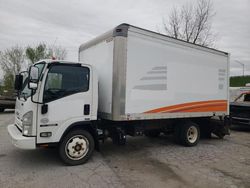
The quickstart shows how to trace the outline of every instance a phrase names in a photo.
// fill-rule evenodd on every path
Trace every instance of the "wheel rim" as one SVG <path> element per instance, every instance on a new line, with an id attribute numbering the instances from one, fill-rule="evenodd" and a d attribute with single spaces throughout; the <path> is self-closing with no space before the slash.
<path id="1" fill-rule="evenodd" d="M 187 138 L 190 143 L 192 143 L 196 142 L 196 141 L 198 137 L 198 131 L 196 127 L 195 126 L 191 126 L 191 128 L 190 126 L 187 132 Z"/>
<path id="2" fill-rule="evenodd" d="M 68 140 L 65 147 L 65 152 L 68 158 L 72 159 L 73 160 L 79 160 L 83 158 L 88 153 L 89 149 L 89 142 L 87 138 L 82 135 L 76 135 Z"/>

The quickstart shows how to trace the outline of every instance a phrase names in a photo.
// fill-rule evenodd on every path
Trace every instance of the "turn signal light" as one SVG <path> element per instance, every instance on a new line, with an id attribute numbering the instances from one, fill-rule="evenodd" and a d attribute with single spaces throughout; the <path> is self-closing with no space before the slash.
<path id="1" fill-rule="evenodd" d="M 50 132 L 42 132 L 41 134 L 40 132 L 40 137 L 51 137 L 52 135 L 52 133 Z"/>

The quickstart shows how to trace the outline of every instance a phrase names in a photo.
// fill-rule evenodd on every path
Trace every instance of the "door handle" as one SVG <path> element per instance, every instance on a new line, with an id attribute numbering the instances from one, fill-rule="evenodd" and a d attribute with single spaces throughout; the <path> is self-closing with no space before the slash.
<path id="1" fill-rule="evenodd" d="M 90 113 L 90 104 L 85 104 L 84 107 L 84 115 L 89 115 Z"/>
<path id="2" fill-rule="evenodd" d="M 41 114 L 46 114 L 48 111 L 48 104 L 43 104 L 41 108 Z"/>

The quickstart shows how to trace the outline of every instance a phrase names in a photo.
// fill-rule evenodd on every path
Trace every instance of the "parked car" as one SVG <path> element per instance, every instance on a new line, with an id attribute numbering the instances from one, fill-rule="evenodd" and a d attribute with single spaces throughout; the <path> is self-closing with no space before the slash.
<path id="1" fill-rule="evenodd" d="M 232 124 L 237 125 L 250 125 L 250 91 L 246 92 L 244 92 L 239 95 L 234 101 L 230 103 L 230 114 L 232 122 Z"/>
<path id="2" fill-rule="evenodd" d="M 0 112 L 4 112 L 5 109 L 15 109 L 16 96 L 13 94 L 7 94 L 7 93 L 3 95 L 0 95 Z"/>

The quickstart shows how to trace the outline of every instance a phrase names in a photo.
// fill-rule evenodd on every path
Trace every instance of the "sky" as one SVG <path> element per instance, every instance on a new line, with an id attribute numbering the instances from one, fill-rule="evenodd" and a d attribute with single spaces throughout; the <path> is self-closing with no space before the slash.
<path id="1" fill-rule="evenodd" d="M 179 7 L 187 3 L 195 3 L 195 0 L 123 0 L 42 0 L 0 0 L 0 52 L 15 45 L 19 45 L 24 47 L 28 45 L 36 45 L 40 42 L 44 42 L 49 45 L 60 45 L 68 51 L 67 60 L 77 61 L 78 57 L 78 49 L 80 45 L 113 28 L 122 23 L 127 23 L 150 30 L 157 31 L 161 31 L 163 18 L 167 18 L 173 7 Z M 214 10 L 216 14 L 213 18 L 213 22 L 212 27 L 217 36 L 216 44 L 216 48 L 230 53 L 231 61 L 230 65 L 231 75 L 242 75 L 242 62 L 245 66 L 245 74 L 250 74 L 250 0 L 211 0 Z M 0 78 L 2 73 L 0 70 Z"/>

